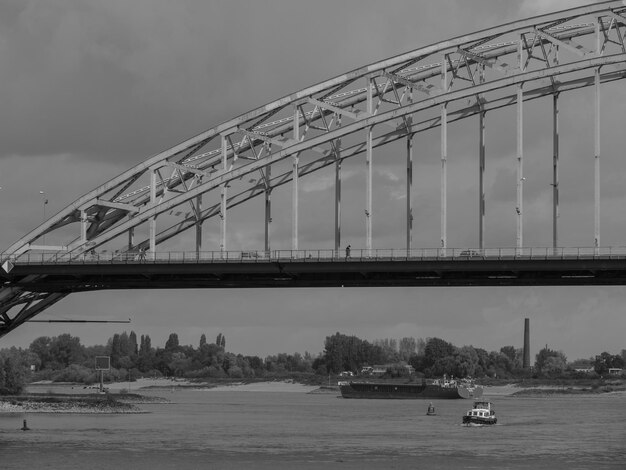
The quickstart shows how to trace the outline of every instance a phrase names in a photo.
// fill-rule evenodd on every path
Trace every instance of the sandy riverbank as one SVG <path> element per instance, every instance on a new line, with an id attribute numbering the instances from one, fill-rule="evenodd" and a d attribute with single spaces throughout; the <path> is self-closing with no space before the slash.
<path id="1" fill-rule="evenodd" d="M 113 414 L 144 413 L 137 405 L 127 402 L 122 399 L 118 399 L 105 395 L 65 395 L 47 396 L 25 395 L 26 396 L 4 397 L 0 397 L 0 413 L 82 413 Z"/>
<path id="2" fill-rule="evenodd" d="M 160 378 L 156 379 L 146 378 L 142 378 L 130 384 L 132 390 L 140 393 L 144 391 L 164 389 L 168 390 L 185 389 L 191 389 L 213 391 L 230 391 L 253 392 L 284 392 L 307 393 L 320 387 L 317 385 L 305 385 L 290 380 L 270 381 L 218 383 L 212 382 L 194 382 L 183 379 L 174 379 Z M 122 382 L 118 383 L 106 384 L 110 391 L 113 392 L 129 388 L 129 382 Z"/>
<path id="3" fill-rule="evenodd" d="M 320 387 L 318 386 L 313 386 L 290 382 L 286 381 L 286 382 L 281 381 L 279 382 L 268 382 L 246 383 L 236 383 L 229 385 L 222 385 L 209 388 L 210 391 L 227 391 L 250 392 L 278 392 L 301 393 L 308 393 Z"/>
<path id="4" fill-rule="evenodd" d="M 483 395 L 491 397 L 498 396 L 509 396 L 515 393 L 521 389 L 515 384 L 506 384 L 508 385 L 496 386 L 483 386 Z"/>
<path id="5" fill-rule="evenodd" d="M 246 381 L 232 382 L 215 382 L 211 381 L 205 382 L 192 381 L 185 379 L 159 378 L 141 378 L 133 381 L 105 383 L 104 387 L 109 394 L 114 395 L 129 393 L 136 393 L 140 394 L 152 392 L 165 391 L 169 392 L 183 389 L 190 390 L 223 391 L 259 392 L 283 392 L 306 393 L 319 389 L 319 385 L 307 385 L 289 380 L 244 382 Z M 50 395 L 57 394 L 99 394 L 98 385 L 86 386 L 82 384 L 66 383 L 55 383 L 47 381 L 43 381 L 29 384 L 26 388 L 25 393 L 46 394 Z"/>
<path id="6" fill-rule="evenodd" d="M 490 397 L 504 396 L 525 397 L 534 397 L 538 396 L 542 397 L 576 395 L 611 395 L 626 396 L 626 390 L 622 385 L 618 386 L 610 386 L 595 387 L 575 385 L 548 385 L 522 386 L 518 384 L 509 384 L 501 386 L 485 386 L 483 395 Z"/>
<path id="7" fill-rule="evenodd" d="M 310 393 L 318 390 L 319 386 L 304 385 L 290 381 L 255 382 L 251 383 L 236 382 L 229 384 L 218 384 L 207 382 L 192 382 L 184 379 L 144 378 L 131 382 L 105 383 L 106 394 L 100 393 L 97 386 L 88 387 L 82 384 L 42 382 L 28 384 L 24 396 L 0 397 L 0 413 L 104 413 L 108 414 L 125 413 L 144 413 L 137 405 L 144 403 L 165 403 L 170 401 L 154 395 L 160 392 L 174 392 L 178 390 L 217 391 Z"/>
<path id="8" fill-rule="evenodd" d="M 269 392 L 320 393 L 339 393 L 338 387 L 332 386 L 307 385 L 288 380 L 283 381 L 235 382 L 224 384 L 217 384 L 213 382 L 192 382 L 182 379 L 141 379 L 132 383 L 133 392 L 152 389 L 174 389 L 178 387 L 188 389 L 199 389 L 213 391 Z M 623 393 L 623 390 L 594 390 L 584 387 L 571 387 L 544 385 L 532 387 L 525 387 L 518 384 L 508 384 L 493 386 L 484 386 L 484 395 L 489 397 L 508 396 L 543 395 L 572 394 Z M 110 384 L 109 388 L 112 392 L 128 388 L 128 382 Z"/>
<path id="9" fill-rule="evenodd" d="M 69 383 L 56 383 L 48 381 L 44 381 L 28 384 L 21 396 L 0 396 L 0 413 L 87 413 L 110 414 L 145 413 L 138 405 L 149 403 L 168 403 L 168 399 L 152 395 L 145 395 L 141 393 L 141 388 L 146 389 L 152 385 L 159 384 L 163 386 L 167 383 L 171 388 L 171 382 L 164 379 L 153 380 L 149 379 L 141 379 L 140 381 L 132 382 L 130 388 L 128 382 L 105 384 L 106 393 L 101 393 L 98 386 L 87 386 L 83 384 Z"/>

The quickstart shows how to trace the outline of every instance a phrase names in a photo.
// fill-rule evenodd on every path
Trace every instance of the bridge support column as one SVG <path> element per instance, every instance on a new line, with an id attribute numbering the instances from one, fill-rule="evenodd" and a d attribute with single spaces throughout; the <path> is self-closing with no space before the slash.
<path id="1" fill-rule="evenodd" d="M 558 103 L 559 95 L 557 92 L 553 97 L 553 180 L 552 184 L 553 188 L 553 251 L 555 255 L 557 254 L 558 242 L 558 229 L 559 207 L 559 108 Z"/>
<path id="2" fill-rule="evenodd" d="M 202 193 L 196 197 L 196 209 L 197 217 L 195 227 L 195 236 L 196 240 L 195 243 L 196 259 L 199 259 L 202 248 L 202 221 L 201 217 L 202 211 Z M 198 179 L 198 184 L 201 184 L 201 179 L 202 178 Z"/>
<path id="3" fill-rule="evenodd" d="M 414 134 L 411 133 L 412 123 L 412 116 L 407 116 L 406 121 L 407 129 L 406 152 L 406 243 L 407 257 L 411 255 L 412 243 L 413 218 L 412 209 L 412 196 L 413 174 L 413 140 Z M 412 89 L 409 89 L 408 96 L 408 103 L 410 106 L 413 102 L 413 98 Z"/>
<path id="4" fill-rule="evenodd" d="M 595 118 L 595 131 L 594 172 L 594 243 L 595 253 L 598 255 L 600 243 L 600 136 L 600 116 L 599 118 L 600 110 L 599 74 L 596 69 Z"/>
<path id="5" fill-rule="evenodd" d="M 516 207 L 517 219 L 516 242 L 517 253 L 521 255 L 523 244 L 523 182 L 525 178 L 523 176 L 523 85 L 521 82 L 517 88 L 517 120 L 516 124 L 517 156 L 517 169 L 516 174 L 517 178 L 516 187 Z M 518 52 L 519 68 L 522 72 L 525 68 L 523 55 L 524 45 L 524 41 L 521 37 L 518 43 Z"/>
<path id="6" fill-rule="evenodd" d="M 486 125 L 486 113 L 481 109 L 479 116 L 479 176 L 478 180 L 479 184 L 479 247 L 483 251 L 485 247 L 485 220 L 486 208 L 484 182 L 486 163 L 485 133 Z"/>
<path id="7" fill-rule="evenodd" d="M 150 218 L 149 223 L 149 245 L 150 259 L 155 260 L 156 244 L 156 214 Z M 153 169 L 150 173 L 150 198 L 151 206 L 155 207 L 157 203 L 156 196 L 157 174 L 157 170 Z"/>
<path id="8" fill-rule="evenodd" d="M 82 244 L 86 243 L 87 239 L 87 223 L 88 221 L 86 213 L 84 209 L 80 209 L 80 222 L 81 220 L 80 229 L 80 236 L 81 242 Z"/>
<path id="9" fill-rule="evenodd" d="M 227 250 L 226 239 L 227 217 L 227 184 L 223 183 L 221 186 L 220 205 L 220 250 L 223 256 Z M 222 168 L 225 173 L 227 170 L 227 137 L 222 134 L 221 137 Z"/>
<path id="10" fill-rule="evenodd" d="M 600 68 L 596 67 L 594 75 L 595 105 L 594 121 L 595 119 L 594 132 L 594 222 L 594 246 L 595 254 L 599 254 L 600 240 L 600 97 Z M 601 17 L 596 20 L 596 53 L 599 57 L 602 53 L 602 44 Z"/>
<path id="11" fill-rule="evenodd" d="M 441 109 L 441 176 L 440 193 L 441 202 L 440 200 L 441 236 L 441 248 L 440 252 L 441 256 L 446 256 L 447 240 L 447 154 L 448 150 L 447 141 L 447 103 L 443 103 Z M 442 61 L 441 80 L 443 93 L 448 93 L 447 63 L 447 58 L 445 55 Z"/>
<path id="12" fill-rule="evenodd" d="M 271 176 L 271 167 L 269 164 L 265 169 L 265 192 L 264 196 L 265 202 L 265 221 L 264 225 L 265 227 L 264 240 L 265 238 L 264 248 L 267 256 L 269 256 L 271 248 L 270 243 L 271 221 L 272 223 L 271 210 L 271 191 L 272 189 L 270 184 Z M 267 146 L 267 151 L 268 155 L 271 154 L 271 146 L 269 143 Z"/>
<path id="13" fill-rule="evenodd" d="M 128 231 L 128 249 L 131 250 L 134 246 L 134 227 L 131 227 Z M 128 218 L 130 221 L 131 217 L 131 216 L 130 213 Z"/>
<path id="14" fill-rule="evenodd" d="M 559 93 L 555 91 L 553 95 L 553 180 L 552 184 L 553 190 L 552 202 L 553 206 L 552 210 L 553 228 L 553 254 L 557 256 L 558 244 L 558 230 L 559 208 L 559 122 Z M 559 66 L 559 47 L 555 46 L 552 66 Z"/>
<path id="15" fill-rule="evenodd" d="M 599 70 L 596 68 L 595 75 L 595 124 L 594 139 L 595 143 L 594 148 L 594 218 L 594 245 L 596 254 L 598 253 L 600 244 L 600 89 L 599 85 L 600 81 L 599 76 Z"/>
<path id="16" fill-rule="evenodd" d="M 517 90 L 517 173 L 516 171 L 517 179 L 517 200 L 516 204 L 517 222 L 517 230 L 516 245 L 518 254 L 521 254 L 523 246 L 523 183 L 525 178 L 523 176 L 523 89 L 520 83 Z"/>
<path id="17" fill-rule="evenodd" d="M 299 154 L 297 153 L 293 155 L 292 170 L 292 251 L 298 251 L 298 234 L 299 200 L 299 191 L 298 187 L 299 179 Z M 293 129 L 293 140 L 299 143 L 300 139 L 299 124 L 300 126 L 300 114 L 298 106 L 294 104 Z"/>
<path id="18" fill-rule="evenodd" d="M 486 208 L 484 182 L 486 163 L 486 144 L 485 140 L 486 134 L 486 114 L 482 102 L 482 96 L 479 96 L 479 102 L 478 104 L 480 108 L 479 119 L 479 173 L 478 178 L 479 188 L 479 248 L 484 251 L 485 245 L 485 220 Z M 484 83 L 485 79 L 485 68 L 484 64 L 481 64 L 480 69 L 480 84 Z"/>
<path id="19" fill-rule="evenodd" d="M 341 139 L 337 139 L 335 143 L 335 218 L 334 222 L 335 234 L 335 256 L 338 257 L 341 244 L 341 168 L 342 164 L 341 157 Z M 341 128 L 341 116 L 337 114 L 337 126 Z"/>
<path id="20" fill-rule="evenodd" d="M 413 225 L 412 202 L 413 169 L 413 134 L 408 134 L 406 142 L 406 217 L 406 242 L 407 256 L 410 256 L 410 251 L 412 248 L 412 235 Z"/>
<path id="21" fill-rule="evenodd" d="M 372 194 L 373 160 L 373 128 L 369 126 L 366 130 L 367 134 L 366 139 L 366 205 L 365 213 L 366 219 L 366 255 L 370 258 L 372 249 Z M 373 103 L 372 88 L 373 80 L 370 75 L 367 78 L 367 111 L 369 115 L 373 115 Z"/>

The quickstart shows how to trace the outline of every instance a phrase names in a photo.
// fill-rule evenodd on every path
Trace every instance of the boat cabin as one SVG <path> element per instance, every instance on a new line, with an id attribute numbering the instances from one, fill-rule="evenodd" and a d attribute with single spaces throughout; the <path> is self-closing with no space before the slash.
<path id="1" fill-rule="evenodd" d="M 495 415 L 495 411 L 491 409 L 491 403 L 487 401 L 475 401 L 472 409 L 467 412 L 467 416 L 477 417 L 481 417 L 486 418 Z"/>
<path id="2" fill-rule="evenodd" d="M 487 401 L 475 401 L 473 407 L 473 409 L 478 409 L 491 410 L 491 403 Z"/>
<path id="3" fill-rule="evenodd" d="M 486 418 L 490 417 L 494 413 L 493 411 L 485 410 L 481 410 L 473 409 L 475 410 L 468 411 L 467 416 L 478 417 Z"/>

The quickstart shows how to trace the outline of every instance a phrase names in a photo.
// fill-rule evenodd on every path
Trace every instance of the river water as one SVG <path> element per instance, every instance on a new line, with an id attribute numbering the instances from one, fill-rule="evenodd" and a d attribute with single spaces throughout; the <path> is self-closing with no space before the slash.
<path id="1" fill-rule="evenodd" d="M 172 403 L 140 405 L 148 413 L 119 415 L 67 414 L 0 414 L 0 469 L 249 469 L 317 469 L 328 464 L 336 469 L 460 469 L 626 469 L 626 394 L 520 398 L 509 396 L 491 396 L 499 422 L 490 427 L 465 427 L 460 424 L 462 415 L 471 404 L 469 400 L 433 400 L 438 416 L 426 416 L 428 402 L 420 400 L 351 400 L 339 398 L 332 394 L 312 394 L 280 391 L 262 392 L 233 390 L 162 390 L 149 393 L 167 397 Z M 31 431 L 19 431 L 25 418 Z"/>

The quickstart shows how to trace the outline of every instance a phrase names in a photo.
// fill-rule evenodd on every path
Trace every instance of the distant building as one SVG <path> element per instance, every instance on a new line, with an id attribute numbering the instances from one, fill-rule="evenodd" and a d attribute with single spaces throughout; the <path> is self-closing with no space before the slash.
<path id="1" fill-rule="evenodd" d="M 386 365 L 374 365 L 372 369 L 371 374 L 376 375 L 381 375 L 385 374 L 387 370 L 390 366 Z"/>
<path id="2" fill-rule="evenodd" d="M 608 370 L 608 374 L 611 375 L 622 375 L 623 371 L 623 369 L 621 368 L 609 368 Z"/>

